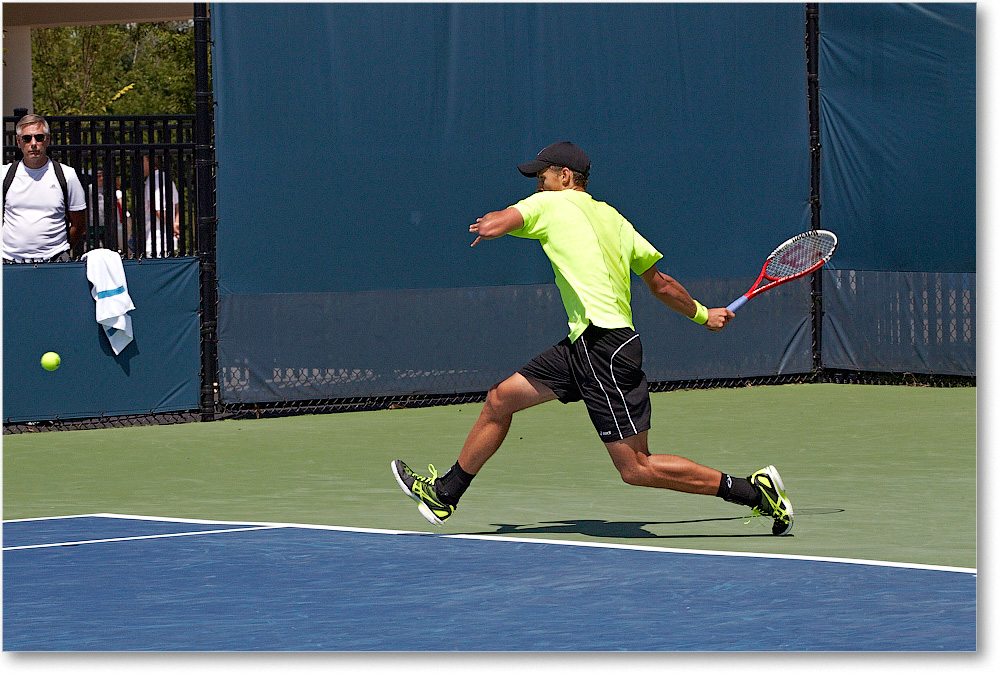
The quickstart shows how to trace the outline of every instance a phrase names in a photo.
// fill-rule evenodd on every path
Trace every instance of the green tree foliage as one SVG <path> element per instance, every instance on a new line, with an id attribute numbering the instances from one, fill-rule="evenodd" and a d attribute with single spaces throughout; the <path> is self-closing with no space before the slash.
<path id="1" fill-rule="evenodd" d="M 33 100 L 35 111 L 43 115 L 183 114 L 194 113 L 194 45 L 192 20 L 168 22 L 94 26 L 78 26 L 32 29 Z"/>

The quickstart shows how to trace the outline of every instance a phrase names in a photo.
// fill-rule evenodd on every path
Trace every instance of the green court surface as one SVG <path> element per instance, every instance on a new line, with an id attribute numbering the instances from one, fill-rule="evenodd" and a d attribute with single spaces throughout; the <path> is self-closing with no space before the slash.
<path id="1" fill-rule="evenodd" d="M 3 518 L 8 519 L 100 513 L 223 520 L 304 523 L 398 530 L 498 535 L 665 547 L 849 558 L 976 568 L 976 389 L 817 384 L 654 393 L 651 451 L 677 454 L 743 477 L 768 463 L 778 466 L 797 514 L 792 537 L 772 537 L 768 523 L 744 522 L 746 510 L 718 499 L 629 486 L 620 481 L 581 404 L 548 403 L 517 414 L 505 444 L 478 476 L 453 517 L 441 529 L 428 524 L 398 488 L 388 468 L 391 460 L 399 457 L 419 471 L 432 462 L 442 474 L 452 463 L 480 409 L 479 404 L 267 419 L 11 435 L 3 437 Z"/>

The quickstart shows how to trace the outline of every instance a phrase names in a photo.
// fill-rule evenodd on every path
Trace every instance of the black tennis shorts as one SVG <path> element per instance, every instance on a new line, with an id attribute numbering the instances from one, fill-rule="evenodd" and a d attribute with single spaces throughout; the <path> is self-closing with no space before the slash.
<path id="1" fill-rule="evenodd" d="M 642 369 L 642 348 L 638 333 L 629 328 L 607 329 L 591 325 L 573 344 L 567 338 L 545 351 L 517 372 L 541 382 L 551 389 L 563 404 L 583 400 L 600 438 L 605 442 L 624 439 L 650 429 L 651 408 L 646 377 Z"/>

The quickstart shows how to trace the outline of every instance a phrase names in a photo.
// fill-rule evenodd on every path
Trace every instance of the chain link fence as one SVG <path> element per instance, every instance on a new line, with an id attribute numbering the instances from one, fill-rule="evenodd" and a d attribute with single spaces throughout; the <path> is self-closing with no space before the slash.
<path id="1" fill-rule="evenodd" d="M 220 404 L 217 419 L 261 419 L 302 415 L 419 408 L 447 405 L 476 404 L 485 402 L 487 391 L 465 393 L 359 397 L 332 399 L 295 400 L 275 402 Z M 649 383 L 652 393 L 682 390 L 704 390 L 718 388 L 738 388 L 815 383 L 952 388 L 976 386 L 976 377 L 938 375 L 902 372 L 894 373 L 862 371 L 826 370 L 819 373 L 811 373 L 743 378 L 703 379 Z M 197 411 L 175 413 L 117 416 L 69 420 L 58 419 L 39 422 L 26 422 L 4 425 L 3 434 L 10 434 L 141 426 L 194 422 L 202 419 Z"/>

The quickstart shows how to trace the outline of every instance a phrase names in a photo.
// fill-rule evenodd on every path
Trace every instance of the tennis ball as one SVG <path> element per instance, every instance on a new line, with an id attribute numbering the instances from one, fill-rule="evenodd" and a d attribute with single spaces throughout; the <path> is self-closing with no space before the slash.
<path id="1" fill-rule="evenodd" d="M 61 360 L 60 356 L 54 352 L 46 352 L 41 358 L 41 364 L 43 368 L 49 371 L 54 371 L 60 366 Z"/>

